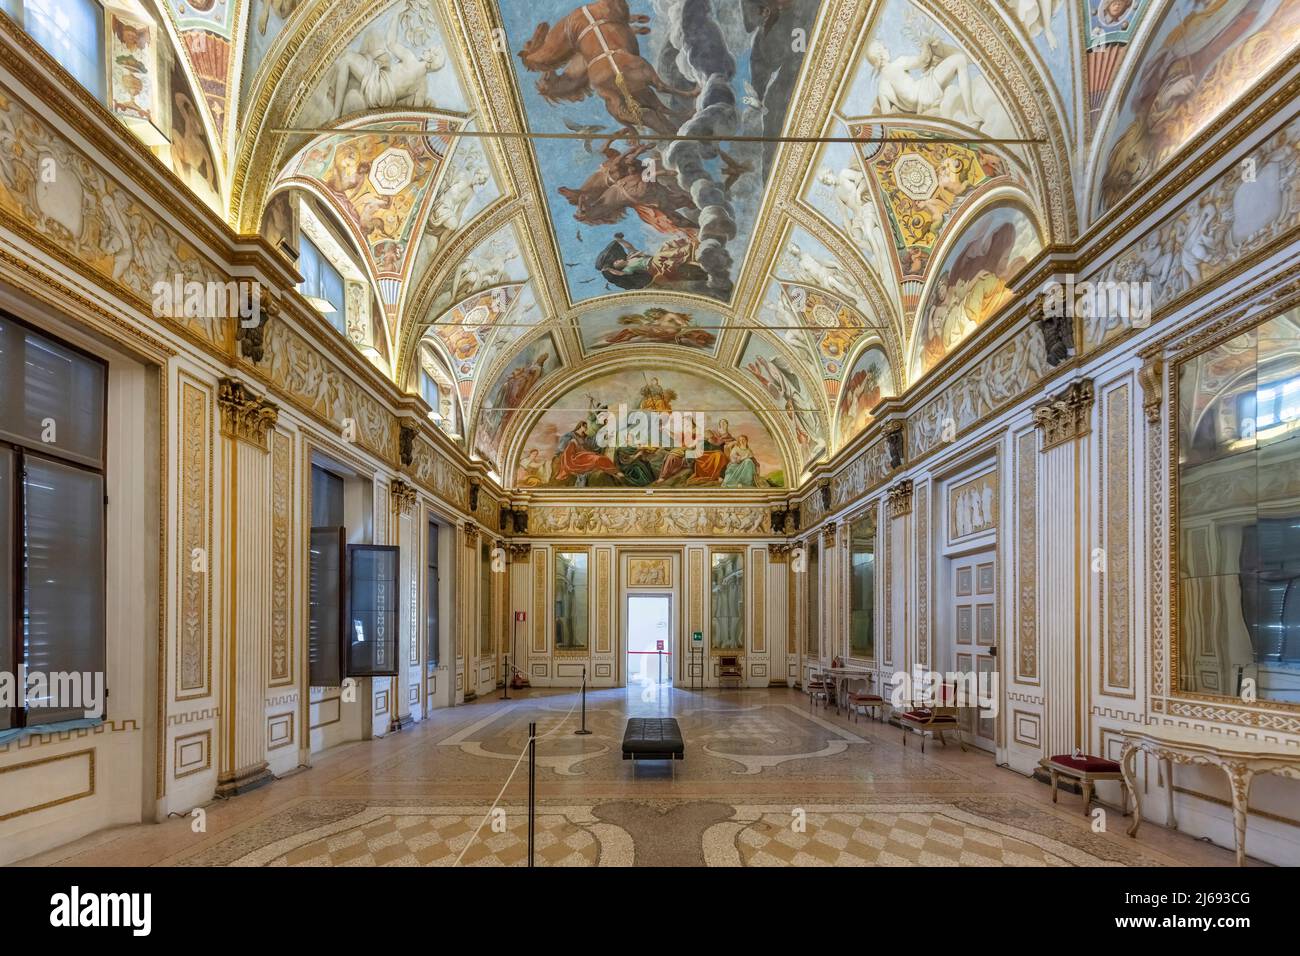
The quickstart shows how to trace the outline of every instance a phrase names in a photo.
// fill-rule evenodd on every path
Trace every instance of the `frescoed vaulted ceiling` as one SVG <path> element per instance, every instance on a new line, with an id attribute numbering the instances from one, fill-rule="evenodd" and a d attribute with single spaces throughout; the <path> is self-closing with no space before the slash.
<path id="1" fill-rule="evenodd" d="M 294 258 L 306 236 L 329 257 L 346 256 L 346 335 L 409 390 L 425 392 L 448 430 L 511 487 L 789 488 L 866 427 L 878 402 L 909 390 L 1013 299 L 1017 278 L 1050 245 L 1067 243 L 1135 191 L 1300 42 L 1300 4 L 1274 0 L 575 0 L 121 0 L 158 18 L 154 42 L 168 46 L 170 161 L 240 231 L 261 234 Z M 595 441 L 595 411 L 622 405 L 634 410 L 711 412 L 706 461 Z"/>

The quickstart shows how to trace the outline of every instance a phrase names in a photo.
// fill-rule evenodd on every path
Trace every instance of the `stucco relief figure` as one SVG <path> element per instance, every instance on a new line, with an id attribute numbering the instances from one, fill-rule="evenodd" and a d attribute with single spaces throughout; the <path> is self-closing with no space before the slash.
<path id="1" fill-rule="evenodd" d="M 887 267 L 886 243 L 877 208 L 870 198 L 865 174 L 859 169 L 848 167 L 835 172 L 828 168 L 821 170 L 818 181 L 829 189 L 840 209 L 845 230 L 854 240 L 867 246 L 872 254 L 874 264 L 883 274 Z"/>
<path id="2" fill-rule="evenodd" d="M 520 257 L 518 250 L 498 241 L 493 241 L 486 249 L 478 250 L 459 265 L 449 285 L 436 301 L 434 306 L 444 308 L 453 303 L 463 301 L 473 294 L 508 281 L 508 263 Z"/>
<path id="3" fill-rule="evenodd" d="M 446 183 L 437 196 L 426 227 L 428 238 L 435 248 L 449 236 L 459 230 L 464 223 L 465 211 L 477 193 L 488 181 L 488 175 L 485 169 L 458 168 L 451 180 Z"/>
<path id="4" fill-rule="evenodd" d="M 852 279 L 847 275 L 839 264 L 833 261 L 823 261 L 806 252 L 797 244 L 791 243 L 789 247 L 788 259 L 793 277 L 797 280 L 843 296 L 853 302 L 859 302 L 859 293 Z"/>
<path id="5" fill-rule="evenodd" d="M 380 36 L 376 28 L 369 29 L 364 36 L 359 51 L 343 53 L 334 68 L 332 103 L 333 113 L 336 117 L 371 109 L 384 109 L 401 106 L 428 107 L 427 75 L 444 68 L 447 59 L 444 51 L 435 46 L 416 53 L 402 43 L 398 37 L 400 18 L 393 18 L 384 36 Z"/>
<path id="6" fill-rule="evenodd" d="M 260 0 L 257 27 L 260 34 L 265 35 L 267 31 L 271 14 L 274 13 L 282 22 L 287 21 L 300 4 L 301 0 Z"/>
<path id="7" fill-rule="evenodd" d="M 938 37 L 932 35 L 918 38 L 916 53 L 894 56 L 881 40 L 875 39 L 868 44 L 867 59 L 877 72 L 878 82 L 874 111 L 883 114 L 907 114 L 923 116 L 940 116 L 996 136 L 1012 136 L 1012 127 L 1004 109 L 981 76 L 971 74 L 971 62 L 965 53 Z"/>
<path id="8" fill-rule="evenodd" d="M 1032 40 L 1042 34 L 1050 50 L 1056 50 L 1060 42 L 1053 31 L 1051 21 L 1060 7 L 1061 0 L 1017 0 L 1015 12 L 1017 18 L 1021 23 Z"/>

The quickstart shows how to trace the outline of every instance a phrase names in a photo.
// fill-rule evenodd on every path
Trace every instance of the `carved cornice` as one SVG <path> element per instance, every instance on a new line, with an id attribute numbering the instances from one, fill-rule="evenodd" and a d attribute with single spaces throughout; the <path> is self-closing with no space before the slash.
<path id="1" fill-rule="evenodd" d="M 912 479 L 904 479 L 887 490 L 887 508 L 890 518 L 897 518 L 906 516 L 912 513 L 913 485 Z"/>
<path id="2" fill-rule="evenodd" d="M 1040 451 L 1045 451 L 1088 434 L 1090 430 L 1090 417 L 1095 398 L 1094 386 L 1092 379 L 1082 379 L 1072 383 L 1033 408 L 1033 419 L 1040 432 Z"/>
<path id="3" fill-rule="evenodd" d="M 278 419 L 279 406 L 253 393 L 241 380 L 233 378 L 220 378 L 218 385 L 217 401 L 220 410 L 222 434 L 234 440 L 242 440 L 263 450 L 268 450 L 267 435 Z"/>
<path id="4" fill-rule="evenodd" d="M 394 478 L 390 483 L 390 494 L 396 511 L 399 515 L 405 513 L 413 507 L 417 498 L 417 492 L 414 486 L 400 478 Z"/>
<path id="5" fill-rule="evenodd" d="M 1163 394 L 1164 360 L 1160 355 L 1149 357 L 1138 373 L 1138 380 L 1143 392 L 1143 409 L 1149 423 L 1156 424 L 1160 421 L 1160 410 Z"/>

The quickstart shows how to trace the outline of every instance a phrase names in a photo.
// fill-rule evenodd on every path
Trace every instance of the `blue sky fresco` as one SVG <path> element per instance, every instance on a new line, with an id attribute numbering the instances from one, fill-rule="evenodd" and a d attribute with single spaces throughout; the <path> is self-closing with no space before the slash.
<path id="1" fill-rule="evenodd" d="M 819 0 L 794 0 L 771 25 L 759 20 L 747 25 L 745 5 L 734 3 L 707 3 L 721 46 L 705 51 L 721 74 L 732 76 L 726 90 L 705 91 L 721 101 L 735 102 L 728 128 L 693 126 L 698 98 L 656 92 L 668 114 L 659 122 L 669 134 L 690 126 L 695 132 L 761 132 L 782 126 L 788 95 L 782 81 L 793 85 L 804 54 L 790 52 L 790 26 L 805 21 L 810 35 Z M 661 193 L 648 205 L 669 208 L 661 229 L 648 224 L 633 208 L 625 208 L 619 221 L 595 223 L 576 220 L 578 208 L 559 192 L 561 187 L 576 190 L 601 169 L 605 139 L 598 135 L 594 141 L 568 140 L 535 141 L 534 147 L 571 297 L 574 302 L 622 291 L 595 267 L 598 254 L 620 233 L 634 249 L 653 254 L 673 240 L 690 251 L 690 231 L 700 211 L 688 202 L 674 206 Z M 762 196 L 766 158 L 759 144 L 724 144 L 731 167 L 717 154 L 704 157 L 703 168 L 730 208 L 736 237 L 721 241 L 722 257 L 699 253 L 697 265 L 654 276 L 654 289 L 699 293 L 727 302 L 745 253 Z M 538 90 L 539 80 L 546 82 L 545 71 L 528 69 L 519 55 L 542 22 L 553 27 L 580 7 L 571 0 L 542 0 L 499 4 L 530 129 L 536 132 L 572 132 L 574 127 L 591 127 L 608 132 L 623 128 L 599 95 L 589 94 L 575 100 L 557 96 L 551 103 Z M 636 36 L 640 56 L 671 88 L 687 89 L 698 84 L 678 72 L 671 57 L 660 59 L 669 35 L 668 23 L 685 6 L 697 6 L 696 0 L 628 0 L 631 15 L 648 17 L 649 34 Z M 668 172 L 666 184 L 681 191 L 667 197 L 676 201 L 691 189 Z M 648 151 L 636 158 L 643 164 L 653 158 L 659 172 L 667 168 L 662 156 Z M 618 59 L 626 78 L 641 65 L 622 54 Z M 618 151 L 628 150 L 629 142 L 624 139 L 613 144 Z M 703 250 L 705 231 L 700 227 L 695 238 Z M 754 80 L 765 83 L 761 93 L 752 89 Z M 640 131 L 653 132 L 649 119 Z M 755 73 L 755 43 L 760 50 Z M 599 199 L 600 189 L 587 195 Z M 612 32 L 607 41 L 617 47 Z M 682 255 L 689 264 L 692 252 Z"/>

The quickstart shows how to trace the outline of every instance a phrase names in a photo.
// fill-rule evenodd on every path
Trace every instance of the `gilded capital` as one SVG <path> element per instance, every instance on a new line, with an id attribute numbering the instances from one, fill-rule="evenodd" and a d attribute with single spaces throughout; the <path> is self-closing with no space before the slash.
<path id="1" fill-rule="evenodd" d="M 217 400 L 220 411 L 222 434 L 232 439 L 244 441 L 266 451 L 268 447 L 267 436 L 278 420 L 279 406 L 252 392 L 240 379 L 223 378 L 219 380 Z"/>
<path id="2" fill-rule="evenodd" d="M 1088 434 L 1090 430 L 1090 417 L 1095 398 L 1094 388 L 1092 379 L 1082 379 L 1072 383 L 1033 408 L 1033 419 L 1040 432 L 1040 451 L 1045 451 Z"/>
<path id="3" fill-rule="evenodd" d="M 390 483 L 390 493 L 394 507 L 398 514 L 403 514 L 410 510 L 415 504 L 417 497 L 416 489 L 412 485 L 400 478 L 394 478 Z"/>
<path id="4" fill-rule="evenodd" d="M 910 514 L 912 510 L 913 484 L 912 479 L 904 479 L 888 489 L 887 494 L 887 508 L 890 518 L 902 517 Z"/>

